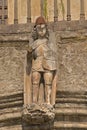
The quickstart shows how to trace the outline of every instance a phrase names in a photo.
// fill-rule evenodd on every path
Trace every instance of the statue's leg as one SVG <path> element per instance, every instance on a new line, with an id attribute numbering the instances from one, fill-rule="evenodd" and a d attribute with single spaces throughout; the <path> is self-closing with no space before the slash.
<path id="1" fill-rule="evenodd" d="M 40 73 L 36 71 L 34 72 L 32 72 L 32 83 L 33 87 L 32 85 L 33 89 L 32 87 L 33 91 L 33 103 L 37 103 L 38 102 L 39 88 L 40 77 Z"/>
<path id="2" fill-rule="evenodd" d="M 44 76 L 45 86 L 45 95 L 46 103 L 50 104 L 51 100 L 51 95 L 52 85 L 53 77 L 53 73 L 51 72 L 46 72 L 45 74 L 44 72 Z"/>

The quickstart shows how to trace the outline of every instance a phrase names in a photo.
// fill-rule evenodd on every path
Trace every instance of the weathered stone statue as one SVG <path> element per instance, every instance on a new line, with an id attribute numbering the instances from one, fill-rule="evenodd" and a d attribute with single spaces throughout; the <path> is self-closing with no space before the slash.
<path id="1" fill-rule="evenodd" d="M 31 50 L 29 50 L 31 54 L 32 51 L 32 82 L 33 96 L 32 94 L 33 101 L 31 102 L 36 103 L 38 103 L 39 94 L 40 82 L 42 82 L 45 90 L 45 102 L 51 104 L 51 97 L 52 85 L 53 79 L 55 75 L 56 69 L 56 62 L 55 55 L 56 55 L 50 47 L 49 39 L 49 35 L 45 21 L 43 18 L 44 17 L 39 17 L 36 21 L 34 29 L 35 30 L 33 36 L 35 40 L 34 41 L 32 44 Z"/>
<path id="2" fill-rule="evenodd" d="M 24 93 L 25 91 L 24 98 L 24 105 L 25 107 L 28 106 L 27 109 L 30 113 L 34 113 L 37 108 L 39 111 L 43 111 L 45 113 L 44 115 L 49 117 L 49 120 L 52 119 L 52 120 L 54 119 L 53 108 L 52 106 L 55 104 L 56 86 L 57 76 L 57 65 L 55 48 L 53 47 L 55 47 L 54 43 L 51 42 L 54 40 L 55 40 L 53 36 L 51 38 L 52 40 L 49 39 L 49 34 L 47 26 L 45 21 L 43 17 L 38 17 L 36 20 L 34 28 L 32 32 L 32 35 L 33 39 L 32 43 L 29 43 L 28 53 L 27 58 L 27 66 L 25 80 L 25 88 Z M 41 121 L 41 120 L 42 119 L 38 120 Z M 48 115 L 46 114 L 49 113 Z M 48 116 L 53 116 L 51 117 Z M 43 100 L 40 100 L 41 99 Z"/>

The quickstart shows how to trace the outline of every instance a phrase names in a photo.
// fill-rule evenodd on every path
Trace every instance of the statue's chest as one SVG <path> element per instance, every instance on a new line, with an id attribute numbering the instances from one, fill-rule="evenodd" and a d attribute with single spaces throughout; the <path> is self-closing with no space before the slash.
<path id="1" fill-rule="evenodd" d="M 37 47 L 36 51 L 39 55 L 43 56 L 48 49 L 48 48 L 47 44 L 41 44 L 41 45 Z"/>

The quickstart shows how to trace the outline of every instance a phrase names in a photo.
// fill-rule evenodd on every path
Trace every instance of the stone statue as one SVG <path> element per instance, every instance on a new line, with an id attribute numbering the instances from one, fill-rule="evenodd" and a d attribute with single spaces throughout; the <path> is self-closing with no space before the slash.
<path id="1" fill-rule="evenodd" d="M 53 50 L 54 46 L 54 44 L 51 48 L 51 42 L 53 41 L 49 41 L 49 34 L 47 26 L 45 21 L 43 17 L 39 16 L 36 20 L 34 28 L 32 32 L 33 42 L 29 44 L 28 53 L 31 57 L 28 59 L 31 60 L 31 67 L 30 74 L 31 72 L 31 94 L 32 92 L 31 97 L 32 103 L 36 103 L 40 102 L 38 101 L 40 96 L 44 96 L 44 101 L 41 103 L 45 102 L 45 103 L 54 105 L 55 104 L 54 102 L 56 101 L 52 101 L 52 97 L 54 94 L 54 99 L 55 97 L 54 91 L 55 93 L 56 91 L 56 77 L 57 67 L 56 62 L 57 64 L 56 57 L 56 52 Z M 40 91 L 39 93 L 40 85 L 43 84 L 43 94 L 42 94 L 39 96 Z M 53 94 L 52 93 L 53 90 Z M 30 68 L 30 65 L 29 66 Z"/>
<path id="2" fill-rule="evenodd" d="M 54 43 L 55 39 L 54 35 L 52 32 L 50 36 L 50 34 L 48 30 L 47 25 L 43 17 L 41 16 L 36 19 L 35 25 L 32 32 L 33 41 L 29 43 L 28 54 L 27 52 L 26 68 L 25 79 L 24 94 L 24 98 L 23 117 L 23 121 L 24 121 L 31 125 L 31 124 L 35 124 L 37 127 L 37 124 L 44 124 L 48 122 L 50 123 L 50 127 L 53 124 L 55 115 L 53 105 L 54 107 L 56 94 L 57 76 L 57 67 L 56 48 Z M 43 98 L 43 100 L 39 100 Z"/>

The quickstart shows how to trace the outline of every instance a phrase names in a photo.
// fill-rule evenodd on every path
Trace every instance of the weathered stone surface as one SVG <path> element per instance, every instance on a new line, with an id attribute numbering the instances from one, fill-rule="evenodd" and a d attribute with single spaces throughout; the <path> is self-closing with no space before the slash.
<path id="1" fill-rule="evenodd" d="M 60 33 L 66 33 L 66 31 L 71 31 L 73 33 L 72 31 L 77 31 L 75 32 L 80 31 L 84 31 L 85 30 L 86 32 L 87 26 L 87 20 L 81 21 L 77 20 L 79 21 L 69 21 L 71 22 L 67 21 L 59 21 L 54 24 L 54 22 L 51 22 L 47 23 L 49 29 L 51 29 L 55 31 L 60 31 Z M 32 28 L 34 25 L 33 23 L 28 23 L 30 24 L 19 24 L 5 25 L 1 25 L 0 28 L 0 32 L 1 36 L 0 37 L 3 36 L 7 35 L 7 37 L 10 33 L 11 37 L 13 35 L 17 35 L 15 34 L 19 35 L 23 35 L 21 36 L 26 35 L 26 36 L 29 35 L 30 32 L 31 34 Z"/>
<path id="2" fill-rule="evenodd" d="M 40 106 L 36 105 L 35 104 L 35 108 L 32 108 L 33 105 L 29 106 L 28 106 L 23 109 L 22 118 L 22 120 L 23 130 L 29 130 L 27 129 L 32 130 L 53 130 L 54 124 L 55 111 L 54 110 L 52 106 L 51 107 L 46 105 L 38 105 Z"/>
<path id="3" fill-rule="evenodd" d="M 83 37 L 85 37 L 82 33 L 82 35 L 78 33 L 76 33 L 76 35 L 72 32 L 68 32 L 60 36 L 61 38 L 60 43 L 58 43 L 58 50 L 59 56 L 58 54 L 59 61 L 58 59 L 59 74 L 58 89 L 61 89 L 67 91 L 87 91 L 87 72 L 86 74 L 87 66 L 86 68 L 87 60 L 87 42 L 86 38 Z M 71 37 L 69 33 L 71 33 L 72 34 Z M 68 38 L 68 33 L 69 35 L 69 36 Z"/>
<path id="4" fill-rule="evenodd" d="M 16 50 L 15 47 L 0 47 L 0 96 L 3 95 L 7 95 L 8 93 L 10 94 L 14 92 L 19 92 L 23 91 L 23 87 L 24 83 L 23 81 L 24 75 L 24 71 L 25 55 L 25 51 L 23 50 Z"/>
<path id="5" fill-rule="evenodd" d="M 23 106 L 23 99 L 24 79 L 24 68 L 26 55 L 26 51 L 28 44 L 28 35 L 30 35 L 29 30 L 29 25 L 24 26 L 22 25 L 21 24 L 19 28 L 17 25 L 15 29 L 13 25 L 11 26 L 6 28 L 1 26 L 0 29 L 0 80 L 0 125 L 0 130 L 22 130 L 21 113 L 21 109 Z M 50 23 L 49 28 L 56 30 L 72 30 L 70 31 L 60 31 L 56 32 L 56 39 L 58 47 L 58 88 L 57 86 L 58 91 L 75 92 L 77 91 L 87 95 L 87 71 L 86 73 L 87 67 L 87 32 L 86 28 L 87 24 L 87 20 L 83 26 L 78 26 L 81 28 L 80 29 L 84 26 L 85 29 L 82 30 L 72 31 L 73 30 L 79 29 L 77 25 L 81 23 L 77 22 L 73 25 L 73 21 L 71 24 L 67 23 L 66 23 L 62 26 L 61 27 L 62 23 L 59 23 L 58 28 L 51 24 Z M 85 101 L 87 102 L 86 100 L 74 99 L 76 100 L 70 99 L 68 103 L 76 101 L 78 103 L 73 107 L 77 107 L 79 101 L 83 103 L 78 105 L 81 106 L 82 108 L 84 100 Z M 63 97 L 61 101 L 61 99 L 57 100 L 61 102 L 66 102 L 67 100 L 67 98 L 63 101 Z M 48 127 L 44 127 L 44 130 L 49 130 L 49 124 Z M 26 126 L 26 129 L 23 130 L 31 130 L 30 128 Z M 43 130 L 43 126 L 40 126 L 40 129 Z M 31 125 L 32 130 L 36 129 L 32 126 Z M 85 109 L 87 105 L 84 104 Z M 73 105 L 72 103 L 70 107 L 74 106 Z M 14 126 L 11 126 L 13 122 Z M 66 103 L 66 107 L 68 104 Z"/>
<path id="6" fill-rule="evenodd" d="M 0 46 L 0 125 L 0 130 L 9 130 L 7 129 L 14 130 L 22 130 L 21 115 L 21 108 L 23 105 L 23 93 L 24 79 L 24 67 L 25 61 L 26 49 L 25 51 L 22 47 L 19 49 L 16 49 L 16 48 L 13 43 L 12 47 L 10 42 L 7 42 L 9 43 L 0 43 L 0 45 L 2 44 L 2 46 Z M 16 47 L 18 48 L 18 46 Z"/>
<path id="7" fill-rule="evenodd" d="M 36 125 L 41 124 L 42 125 L 46 123 L 46 124 L 49 123 L 53 123 L 55 116 L 55 112 L 53 106 L 49 104 L 34 104 L 33 102 L 33 104 L 25 106 L 23 109 L 23 115 L 22 113 L 23 117 L 22 115 L 23 119 L 23 123 L 24 121 L 30 125 L 34 125 L 32 124 Z"/>
<path id="8" fill-rule="evenodd" d="M 16 125 L 14 126 L 4 127 L 0 127 L 0 130 L 22 130 L 22 126 L 20 125 Z"/>
<path id="9" fill-rule="evenodd" d="M 22 114 L 22 118 L 23 130 L 29 130 L 27 129 L 32 130 L 53 130 L 54 122 L 55 112 L 53 106 L 49 104 L 44 104 L 46 103 L 42 104 L 36 104 L 34 103 L 26 106 L 24 106 Z"/>

